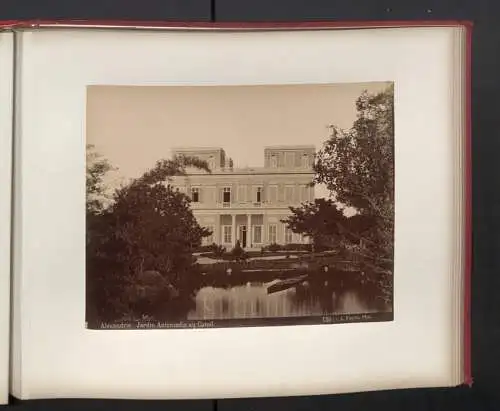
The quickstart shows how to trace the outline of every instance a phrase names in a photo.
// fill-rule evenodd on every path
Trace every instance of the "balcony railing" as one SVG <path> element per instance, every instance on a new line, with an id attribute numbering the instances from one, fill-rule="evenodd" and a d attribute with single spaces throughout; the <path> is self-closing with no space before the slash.
<path id="1" fill-rule="evenodd" d="M 236 202 L 228 203 L 230 202 L 215 203 L 191 202 L 191 207 L 194 209 L 240 209 L 257 208 L 261 209 L 270 208 L 287 208 L 291 205 L 299 205 L 301 202 L 287 202 L 283 201 L 269 202 L 270 201 L 255 202 L 249 201 L 251 202 Z"/>

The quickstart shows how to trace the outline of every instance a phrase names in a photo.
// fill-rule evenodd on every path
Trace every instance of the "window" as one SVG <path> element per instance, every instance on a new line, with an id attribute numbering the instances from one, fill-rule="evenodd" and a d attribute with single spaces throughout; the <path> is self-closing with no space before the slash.
<path id="1" fill-rule="evenodd" d="M 254 236 L 253 237 L 253 242 L 254 244 L 258 244 L 262 243 L 262 226 L 258 225 L 257 225 L 253 227 L 253 232 Z"/>
<path id="2" fill-rule="evenodd" d="M 285 189 L 285 201 L 289 203 L 292 203 L 293 201 L 294 187 L 292 186 L 286 186 Z"/>
<path id="3" fill-rule="evenodd" d="M 309 158 L 307 154 L 303 154 L 301 161 L 303 163 L 301 164 L 303 168 L 309 168 Z"/>
<path id="4" fill-rule="evenodd" d="M 256 202 L 260 203 L 262 201 L 263 193 L 263 188 L 261 187 L 257 187 L 256 190 Z"/>
<path id="5" fill-rule="evenodd" d="M 223 226 L 223 237 L 224 243 L 231 243 L 232 241 L 232 226 L 226 226 Z"/>
<path id="6" fill-rule="evenodd" d="M 277 168 L 278 164 L 278 160 L 276 155 L 272 155 L 271 158 L 271 167 L 273 168 Z"/>
<path id="7" fill-rule="evenodd" d="M 223 190 L 223 202 L 226 203 L 230 203 L 231 201 L 231 188 L 229 187 L 225 187 Z"/>
<path id="8" fill-rule="evenodd" d="M 192 187 L 191 190 L 191 201 L 194 202 L 200 202 L 200 192 L 199 188 L 195 187 Z"/>
<path id="9" fill-rule="evenodd" d="M 268 228 L 269 229 L 268 240 L 271 244 L 277 243 L 277 225 L 275 224 L 270 224 Z"/>
<path id="10" fill-rule="evenodd" d="M 268 191 L 269 189 L 269 201 L 274 204 L 277 203 L 278 186 L 269 186 Z"/>
<path id="11" fill-rule="evenodd" d="M 293 233 L 290 229 L 285 227 L 285 243 L 287 244 L 291 244 L 293 241 Z"/>

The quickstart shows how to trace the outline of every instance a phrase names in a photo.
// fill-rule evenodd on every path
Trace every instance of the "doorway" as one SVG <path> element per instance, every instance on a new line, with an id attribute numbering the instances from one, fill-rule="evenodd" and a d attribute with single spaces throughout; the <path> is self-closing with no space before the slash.
<path id="1" fill-rule="evenodd" d="M 245 225 L 240 225 L 239 228 L 239 233 L 238 238 L 243 249 L 247 247 L 247 226 Z"/>

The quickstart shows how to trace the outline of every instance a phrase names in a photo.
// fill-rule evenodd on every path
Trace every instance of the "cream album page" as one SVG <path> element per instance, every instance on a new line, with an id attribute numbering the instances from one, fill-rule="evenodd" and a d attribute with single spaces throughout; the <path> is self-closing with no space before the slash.
<path id="1" fill-rule="evenodd" d="M 458 27 L 269 31 L 45 29 L 17 32 L 16 123 L 14 258 L 13 394 L 23 398 L 78 397 L 123 398 L 212 398 L 322 394 L 401 388 L 457 385 L 462 381 L 457 314 L 460 248 L 455 236 L 462 216 L 454 204 L 460 190 L 460 144 L 456 124 L 461 114 L 453 92 L 459 84 Z"/>

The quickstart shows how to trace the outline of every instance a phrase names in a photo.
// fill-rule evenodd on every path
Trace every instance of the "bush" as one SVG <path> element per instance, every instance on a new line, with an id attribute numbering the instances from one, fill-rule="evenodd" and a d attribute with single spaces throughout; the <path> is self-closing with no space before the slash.
<path id="1" fill-rule="evenodd" d="M 311 252 L 312 250 L 312 244 L 292 243 L 283 245 L 275 244 L 277 243 L 273 243 L 269 245 L 261 248 L 261 254 L 264 254 L 266 252 L 290 251 L 304 251 Z"/>
<path id="2" fill-rule="evenodd" d="M 217 258 L 221 258 L 225 255 L 226 251 L 226 248 L 221 245 L 216 245 L 218 244 L 214 243 L 210 246 L 210 251 L 215 255 L 213 256 Z"/>
<path id="3" fill-rule="evenodd" d="M 193 250 L 193 252 L 200 253 L 205 253 L 212 252 L 214 244 L 209 244 L 211 245 L 205 245 L 197 247 Z"/>
<path id="4" fill-rule="evenodd" d="M 273 243 L 266 247 L 266 249 L 267 251 L 274 252 L 282 250 L 282 246 L 278 244 L 274 243 Z"/>
<path id="5" fill-rule="evenodd" d="M 247 256 L 244 250 L 241 246 L 240 241 L 238 240 L 235 245 L 231 252 L 231 256 L 236 260 L 246 260 L 247 258 Z"/>
<path id="6" fill-rule="evenodd" d="M 321 252 L 327 251 L 332 249 L 332 247 L 331 246 L 320 243 L 316 244 L 314 244 L 314 250 L 316 253 Z"/>
<path id="7" fill-rule="evenodd" d="M 283 250 L 288 251 L 309 251 L 309 253 L 312 249 L 312 248 L 311 244 L 291 243 L 292 244 L 287 244 L 282 247 Z"/>

